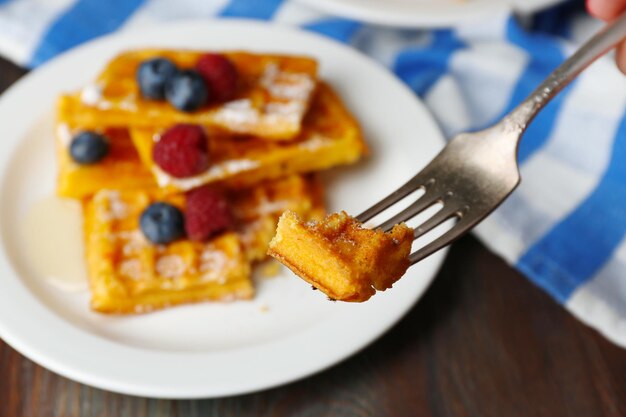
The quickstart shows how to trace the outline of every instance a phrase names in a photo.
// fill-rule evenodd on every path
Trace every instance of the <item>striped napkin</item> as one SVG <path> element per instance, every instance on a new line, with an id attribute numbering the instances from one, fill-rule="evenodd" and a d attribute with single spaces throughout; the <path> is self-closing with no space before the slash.
<path id="1" fill-rule="evenodd" d="M 521 19 L 506 15 L 448 30 L 399 30 L 326 15 L 289 0 L 0 0 L 0 54 L 26 67 L 35 67 L 78 44 L 107 33 L 179 19 L 210 17 L 241 17 L 270 20 L 299 26 L 349 44 L 385 64 L 426 102 L 448 137 L 460 131 L 482 128 L 497 120 L 519 102 L 557 65 L 601 25 L 584 14 L 581 1 L 572 1 L 536 15 Z M 530 127 L 519 149 L 523 183 L 505 204 L 478 227 L 476 233 L 487 246 L 507 260 L 584 322 L 594 327 L 615 343 L 626 346 L 626 78 L 618 72 L 609 57 L 595 64 L 543 111 Z"/>

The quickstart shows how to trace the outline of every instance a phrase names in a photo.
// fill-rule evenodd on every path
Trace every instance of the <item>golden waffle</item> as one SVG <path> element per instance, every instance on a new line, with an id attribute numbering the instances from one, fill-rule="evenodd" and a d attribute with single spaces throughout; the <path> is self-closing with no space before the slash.
<path id="1" fill-rule="evenodd" d="M 139 216 L 146 206 L 156 200 L 169 202 L 184 210 L 185 199 L 183 194 L 165 196 L 158 190 L 102 190 L 84 204 L 87 259 L 92 292 L 92 307 L 97 311 L 113 313 L 143 312 L 178 304 L 209 300 L 227 300 L 252 298 L 253 291 L 250 275 L 250 262 L 264 259 L 279 216 L 286 209 L 294 210 L 306 219 L 323 217 L 322 189 L 316 179 L 294 176 L 262 184 L 252 189 L 226 192 L 237 224 L 235 229 L 205 243 L 182 240 L 166 245 L 153 245 L 145 239 L 139 227 Z"/>
<path id="2" fill-rule="evenodd" d="M 146 192 L 102 190 L 86 203 L 84 209 L 85 221 L 86 253 L 92 298 L 91 305 L 94 310 L 110 313 L 141 313 L 177 304 L 209 300 L 219 300 L 250 299 L 255 292 L 250 279 L 250 265 L 246 260 L 238 236 L 234 233 L 226 233 L 206 243 L 183 240 L 166 245 L 153 245 L 146 240 L 139 228 L 139 218 L 142 211 L 155 198 Z M 181 207 L 184 202 L 184 196 L 169 196 L 166 201 Z"/>
<path id="3" fill-rule="evenodd" d="M 212 165 L 206 172 L 196 176 L 185 178 L 176 178 L 164 172 L 152 160 L 152 148 L 161 130 L 152 128 L 133 128 L 130 134 L 143 162 L 154 174 L 158 184 L 172 191 L 185 191 L 203 184 L 221 182 L 229 186 L 241 187 L 256 183 L 262 180 L 281 177 L 286 175 L 321 170 L 337 165 L 353 163 L 360 159 L 367 151 L 359 126 L 338 97 L 327 84 L 320 83 L 311 108 L 305 119 L 302 132 L 294 141 L 286 143 L 269 142 L 250 137 L 225 136 L 212 132 L 208 135 L 210 154 Z"/>
<path id="4" fill-rule="evenodd" d="M 181 68 L 193 68 L 203 52 L 197 51 L 154 50 L 129 51 L 119 55 L 111 61 L 93 84 L 76 93 L 60 97 L 60 105 L 63 111 L 73 115 L 75 124 L 87 127 L 106 125 L 119 127 L 134 126 L 167 126 L 177 123 L 192 123 L 218 127 L 229 132 L 252 135 L 275 140 L 288 140 L 300 132 L 302 119 L 307 111 L 316 85 L 317 73 L 317 62 L 309 57 L 252 54 L 241 52 L 223 52 L 237 68 L 241 79 L 239 91 L 235 98 L 228 102 L 209 105 L 195 112 L 187 113 L 177 110 L 165 101 L 142 100 L 135 78 L 136 71 L 141 61 L 158 56 L 169 58 Z"/>
<path id="5" fill-rule="evenodd" d="M 150 189 L 156 187 L 156 183 L 150 171 L 144 167 L 126 129 L 93 129 L 109 137 L 109 154 L 96 164 L 82 165 L 73 161 L 69 152 L 69 147 L 72 137 L 83 129 L 73 128 L 65 122 L 66 114 L 60 114 L 56 132 L 56 148 L 58 168 L 57 187 L 57 194 L 62 197 L 77 198 L 87 197 L 104 188 L 117 189 Z"/>
<path id="6" fill-rule="evenodd" d="M 413 239 L 413 230 L 403 224 L 396 225 L 389 233 L 363 228 L 361 224 L 344 212 L 331 214 L 321 222 L 303 223 L 295 213 L 287 211 L 280 217 L 275 237 L 270 244 L 269 254 L 291 269 L 295 273 L 334 300 L 360 302 L 368 300 L 377 290 L 382 291 L 391 287 L 406 271 L 409 265 L 408 259 Z"/>

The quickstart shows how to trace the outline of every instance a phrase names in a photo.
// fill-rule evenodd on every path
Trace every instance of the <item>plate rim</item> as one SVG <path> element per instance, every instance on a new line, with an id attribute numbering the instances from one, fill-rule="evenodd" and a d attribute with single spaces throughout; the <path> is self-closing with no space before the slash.
<path id="1" fill-rule="evenodd" d="M 412 296 L 412 300 L 382 327 L 357 344 L 329 360 L 304 367 L 286 377 L 280 377 L 263 384 L 234 387 L 228 385 L 222 390 L 209 389 L 202 387 L 175 389 L 151 386 L 147 387 L 88 373 L 72 365 L 72 360 L 86 360 L 85 356 L 91 347 L 108 347 L 134 354 L 141 350 L 144 355 L 150 356 L 152 352 L 119 344 L 87 332 L 53 314 L 32 294 L 15 269 L 5 246 L 5 228 L 0 229 L 0 270 L 14 278 L 0 277 L 0 281 L 14 286 L 0 293 L 0 301 L 11 293 L 11 289 L 24 299 L 29 301 L 30 312 L 35 316 L 47 317 L 49 322 L 67 330 L 68 336 L 79 335 L 84 345 L 74 352 L 76 359 L 58 360 L 65 352 L 47 352 L 45 347 L 33 343 L 34 339 L 45 340 L 45 335 L 26 335 L 15 329 L 15 323 L 9 323 L 8 312 L 2 305 L 10 303 L 0 302 L 0 337 L 20 353 L 42 366 L 58 374 L 84 384 L 119 393 L 151 397 L 179 399 L 212 398 L 244 394 L 276 387 L 304 378 L 333 366 L 360 351 L 378 339 L 406 315 L 424 293 L 435 277 L 444 259 L 447 248 L 429 258 L 429 268 L 433 271 L 423 279 L 427 281 L 421 291 Z M 413 102 L 439 135 L 438 139 L 443 147 L 443 137 L 427 107 L 403 84 L 381 64 L 356 50 L 328 38 L 285 25 L 244 19 L 217 20 L 213 19 L 194 19 L 156 25 L 140 30 L 131 30 L 98 38 L 65 52 L 38 69 L 24 76 L 5 91 L 0 98 L 0 114 L 10 114 L 10 104 L 20 96 L 36 80 L 79 55 L 85 50 L 133 36 L 136 32 L 152 32 L 164 29 L 173 30 L 177 28 L 198 29 L 209 22 L 212 27 L 227 26 L 273 31 L 287 35 L 291 34 L 307 38 L 313 42 L 323 42 L 344 53 L 353 55 L 386 73 L 387 78 L 414 98 Z M 22 141 L 23 134 L 29 127 L 18 128 L 16 122 L 0 129 L 19 135 L 10 146 L 17 147 Z M 0 180 L 4 181 L 14 149 L 10 149 L 0 159 Z M 31 128 L 38 115 L 27 117 Z M 4 207 L 0 204 L 0 220 L 4 223 Z M 159 359 L 170 354 L 159 352 L 153 356 Z M 186 356 L 196 357 L 196 353 L 186 352 Z"/>
<path id="2" fill-rule="evenodd" d="M 320 10 L 346 18 L 354 19 L 374 24 L 390 26 L 401 28 L 441 28 L 452 27 L 471 22 L 475 22 L 502 13 L 515 11 L 526 14 L 535 12 L 557 4 L 565 0 L 513 0 L 495 5 L 462 6 L 466 9 L 453 10 L 448 13 L 428 13 L 423 11 L 414 13 L 408 13 L 404 10 L 394 10 L 387 7 L 360 7 L 350 1 L 338 0 L 294 0 L 300 3 L 315 9 Z"/>

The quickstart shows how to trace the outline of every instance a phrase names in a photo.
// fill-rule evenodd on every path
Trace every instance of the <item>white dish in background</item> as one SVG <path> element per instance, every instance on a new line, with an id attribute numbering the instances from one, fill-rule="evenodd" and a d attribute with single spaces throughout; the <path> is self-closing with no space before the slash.
<path id="1" fill-rule="evenodd" d="M 24 77 L 0 98 L 0 175 L 0 218 L 2 250 L 0 254 L 0 337 L 34 361 L 64 376 L 96 387 L 135 395 L 176 398 L 213 397 L 246 393 L 293 381 L 337 363 L 377 339 L 409 310 L 432 280 L 444 256 L 443 251 L 412 268 L 394 288 L 362 304 L 331 303 L 285 269 L 277 278 L 260 280 L 255 300 L 225 304 L 198 304 L 137 316 L 123 317 L 98 314 L 88 310 L 88 293 L 67 293 L 52 286 L 30 268 L 18 231 L 28 208 L 43 197 L 53 194 L 56 170 L 53 146 L 53 105 L 58 94 L 86 85 L 114 54 L 126 49 L 149 46 L 207 49 L 236 49 L 311 54 L 320 60 L 322 77 L 334 85 L 363 125 L 374 156 L 357 166 L 333 170 L 327 177 L 330 210 L 344 209 L 356 214 L 405 181 L 438 152 L 444 141 L 427 110 L 406 87 L 379 65 L 351 49 L 317 35 L 260 23 L 236 20 L 183 22 L 135 32 L 122 33 L 86 44 L 58 58 Z"/>
<path id="2" fill-rule="evenodd" d="M 531 13 L 558 3 L 564 0 L 297 0 L 312 7 L 321 9 L 329 13 L 345 17 L 378 24 L 405 27 L 423 27 L 427 28 L 452 26 L 470 21 L 478 21 L 508 10 L 513 10 L 523 13 Z"/>

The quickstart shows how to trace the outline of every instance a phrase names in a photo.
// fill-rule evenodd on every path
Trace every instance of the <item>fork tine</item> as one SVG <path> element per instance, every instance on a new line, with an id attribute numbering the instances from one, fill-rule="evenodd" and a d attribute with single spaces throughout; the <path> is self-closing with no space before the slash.
<path id="1" fill-rule="evenodd" d="M 468 219 L 467 217 L 461 217 L 459 221 L 449 230 L 439 237 L 425 246 L 412 253 L 409 257 L 410 264 L 412 265 L 420 261 L 453 242 L 463 235 L 466 231 L 472 227 L 476 222 Z"/>
<path id="2" fill-rule="evenodd" d="M 427 190 L 419 199 L 400 212 L 381 224 L 379 228 L 386 232 L 392 229 L 395 224 L 407 221 L 441 200 L 440 196 L 434 195 L 430 195 Z"/>
<path id="3" fill-rule="evenodd" d="M 455 217 L 459 217 L 462 215 L 457 208 L 448 208 L 444 206 L 441 210 L 434 214 L 434 215 L 419 226 L 414 229 L 414 239 L 417 239 L 449 219 Z"/>
<path id="4" fill-rule="evenodd" d="M 436 239 L 432 242 L 413 253 L 409 257 L 410 265 L 414 265 L 416 263 L 429 256 L 440 249 L 446 246 L 450 243 L 451 239 L 449 235 L 451 235 L 450 230 L 443 235 Z"/>
<path id="5" fill-rule="evenodd" d="M 417 174 L 403 185 L 371 207 L 356 217 L 359 222 L 364 223 L 410 194 L 420 188 L 425 187 L 419 183 L 420 179 L 420 174 Z"/>

